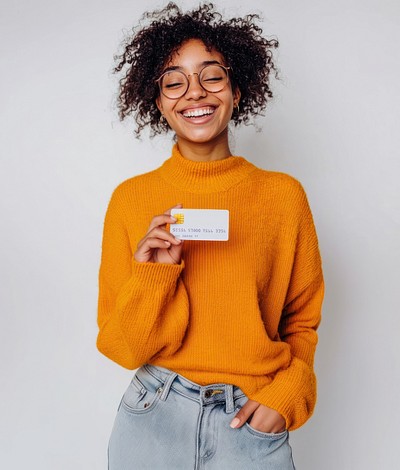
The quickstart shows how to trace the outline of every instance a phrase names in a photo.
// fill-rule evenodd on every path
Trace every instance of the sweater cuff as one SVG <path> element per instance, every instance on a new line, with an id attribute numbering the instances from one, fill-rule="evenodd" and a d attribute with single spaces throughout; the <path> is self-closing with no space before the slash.
<path id="1" fill-rule="evenodd" d="M 162 263 L 140 262 L 133 260 L 132 269 L 132 273 L 139 283 L 147 286 L 150 288 L 163 288 L 174 285 L 184 268 L 184 262 L 182 259 L 180 264 L 166 264 Z"/>
<path id="2" fill-rule="evenodd" d="M 277 372 L 273 381 L 250 398 L 279 412 L 286 419 L 286 428 L 289 430 L 297 429 L 305 423 L 311 415 L 314 409 L 316 401 L 316 379 L 313 370 L 308 367 L 306 363 L 293 356 L 291 362 L 288 368 Z"/>

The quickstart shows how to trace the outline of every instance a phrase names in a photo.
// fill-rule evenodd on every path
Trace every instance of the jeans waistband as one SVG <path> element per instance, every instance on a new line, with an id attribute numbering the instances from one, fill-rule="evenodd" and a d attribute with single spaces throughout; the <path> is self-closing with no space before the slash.
<path id="1" fill-rule="evenodd" d="M 205 406 L 218 403 L 225 403 L 226 407 L 226 413 L 234 412 L 234 400 L 245 395 L 241 389 L 235 385 L 223 383 L 216 383 L 203 386 L 194 382 L 171 370 L 162 367 L 146 364 L 138 370 L 139 375 L 143 370 L 158 380 L 161 384 L 162 391 L 160 399 L 165 401 L 171 388 L 178 393 L 188 398 L 198 402 Z"/>

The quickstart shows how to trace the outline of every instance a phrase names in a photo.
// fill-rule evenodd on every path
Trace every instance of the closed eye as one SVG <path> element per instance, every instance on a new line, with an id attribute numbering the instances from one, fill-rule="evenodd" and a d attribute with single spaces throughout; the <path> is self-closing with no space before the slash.
<path id="1" fill-rule="evenodd" d="M 177 82 L 175 83 L 170 83 L 165 85 L 165 88 L 170 89 L 174 88 L 178 88 L 184 85 L 182 82 Z"/>
<path id="2" fill-rule="evenodd" d="M 222 77 L 211 77 L 209 78 L 203 79 L 203 81 L 208 82 L 218 82 L 222 80 Z"/>

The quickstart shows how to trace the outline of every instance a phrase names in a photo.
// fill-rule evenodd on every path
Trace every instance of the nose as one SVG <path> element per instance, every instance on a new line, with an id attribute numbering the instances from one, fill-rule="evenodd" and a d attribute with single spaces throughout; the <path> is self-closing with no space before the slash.
<path id="1" fill-rule="evenodd" d="M 188 76 L 188 86 L 187 90 L 185 94 L 186 98 L 199 99 L 200 97 L 204 97 L 207 93 L 205 89 L 201 86 L 200 82 L 199 75 L 198 73 L 194 73 L 189 75 Z"/>

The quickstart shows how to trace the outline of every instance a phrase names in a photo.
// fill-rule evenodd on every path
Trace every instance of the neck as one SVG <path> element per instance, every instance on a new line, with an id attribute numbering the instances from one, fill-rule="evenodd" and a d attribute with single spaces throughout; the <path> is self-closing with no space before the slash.
<path id="1" fill-rule="evenodd" d="M 227 130 L 214 140 L 205 142 L 198 142 L 188 141 L 178 136 L 177 143 L 180 152 L 182 156 L 192 161 L 203 162 L 221 160 L 232 155 L 228 143 L 228 135 Z"/>

